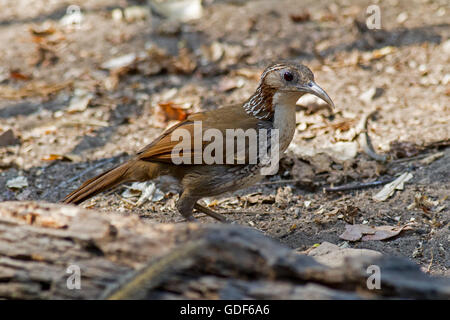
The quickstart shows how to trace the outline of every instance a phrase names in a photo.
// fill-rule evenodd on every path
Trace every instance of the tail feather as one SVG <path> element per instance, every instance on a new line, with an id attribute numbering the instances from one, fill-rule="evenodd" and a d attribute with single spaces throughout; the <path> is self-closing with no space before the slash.
<path id="1" fill-rule="evenodd" d="M 112 188 L 122 183 L 136 181 L 143 181 L 150 180 L 157 177 L 160 172 L 160 168 L 158 164 L 137 160 L 131 160 L 111 169 L 83 183 L 79 188 L 68 195 L 61 201 L 64 203 L 71 204 L 78 204 L 102 192 Z"/>
<path id="2" fill-rule="evenodd" d="M 131 165 L 128 162 L 113 168 L 93 178 L 86 181 L 76 190 L 66 196 L 62 202 L 69 204 L 69 203 L 78 204 L 96 195 L 101 192 L 114 187 L 123 182 L 127 182 L 127 172 Z"/>

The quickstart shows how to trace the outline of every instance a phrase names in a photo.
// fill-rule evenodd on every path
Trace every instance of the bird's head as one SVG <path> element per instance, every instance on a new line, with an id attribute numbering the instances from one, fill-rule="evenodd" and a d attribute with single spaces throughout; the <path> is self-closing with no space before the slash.
<path id="1" fill-rule="evenodd" d="M 334 108 L 334 103 L 324 90 L 314 82 L 314 76 L 311 70 L 304 65 L 291 63 L 280 63 L 269 66 L 265 69 L 261 76 L 260 87 L 264 90 L 270 90 L 280 97 L 290 97 L 296 99 L 307 93 L 313 94 L 323 100 L 333 108 Z"/>

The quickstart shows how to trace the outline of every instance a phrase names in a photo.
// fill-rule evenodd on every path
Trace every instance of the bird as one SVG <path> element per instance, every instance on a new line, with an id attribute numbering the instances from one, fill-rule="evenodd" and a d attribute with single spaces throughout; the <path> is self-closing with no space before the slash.
<path id="1" fill-rule="evenodd" d="M 275 159 L 271 153 L 283 154 L 293 139 L 296 127 L 296 101 L 305 94 L 314 94 L 334 109 L 334 103 L 327 93 L 315 82 L 313 73 L 307 66 L 293 62 L 281 62 L 268 65 L 261 74 L 259 83 L 255 91 L 245 102 L 226 106 L 213 110 L 194 113 L 166 130 L 152 142 L 140 150 L 127 161 L 86 181 L 77 189 L 66 196 L 61 202 L 68 204 L 78 204 L 104 191 L 109 190 L 123 183 L 152 180 L 160 176 L 168 175 L 174 177 L 180 185 L 182 190 L 176 204 L 177 211 L 188 221 L 195 221 L 193 214 L 194 209 L 222 222 L 229 222 L 224 216 L 200 204 L 199 200 L 205 197 L 212 197 L 248 187 L 260 181 L 265 176 L 262 172 L 268 165 L 267 157 L 263 159 L 263 155 L 269 155 L 269 159 Z M 252 140 L 250 135 L 244 137 L 245 143 L 239 144 L 236 136 L 229 138 L 227 134 L 234 131 L 242 132 L 255 131 L 256 141 Z M 214 142 L 222 142 L 222 146 L 210 153 L 215 160 L 220 160 L 230 156 L 231 161 L 208 161 L 202 152 L 206 152 Z M 208 133 L 222 134 L 225 138 L 220 141 L 217 136 L 209 141 L 201 135 Z M 179 139 L 185 134 L 186 138 L 184 142 Z M 251 154 L 250 150 L 255 150 L 255 144 L 257 152 Z"/>

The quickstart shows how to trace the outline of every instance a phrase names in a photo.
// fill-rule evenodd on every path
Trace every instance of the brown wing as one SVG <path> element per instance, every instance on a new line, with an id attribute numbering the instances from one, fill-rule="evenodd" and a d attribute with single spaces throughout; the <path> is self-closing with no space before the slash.
<path id="1" fill-rule="evenodd" d="M 250 128 L 270 128 L 272 124 L 268 121 L 259 120 L 247 114 L 243 109 L 241 105 L 234 105 L 215 110 L 193 114 L 183 121 L 170 128 L 150 144 L 140 150 L 137 154 L 138 159 L 143 161 L 173 163 L 177 164 L 183 162 L 183 159 L 190 158 L 192 164 L 196 164 L 195 159 L 200 159 L 199 161 L 203 163 L 202 156 L 206 146 L 210 144 L 210 141 L 203 141 L 202 137 L 206 130 L 211 129 L 216 129 L 224 133 L 228 129 L 243 129 L 244 131 Z M 226 142 L 226 137 L 224 134 L 223 141 L 224 150 L 223 153 L 225 159 L 227 150 L 225 150 Z M 183 148 L 180 152 L 173 153 L 174 147 Z M 201 121 L 201 130 L 195 129 L 195 123 L 198 125 Z M 244 147 L 246 148 L 245 154 L 248 154 L 248 144 L 246 143 Z M 196 141 L 198 145 L 193 142 Z"/>

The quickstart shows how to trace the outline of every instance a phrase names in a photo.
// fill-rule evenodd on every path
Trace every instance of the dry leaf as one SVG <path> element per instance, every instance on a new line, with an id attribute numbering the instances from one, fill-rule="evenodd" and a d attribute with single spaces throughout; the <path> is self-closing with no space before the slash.
<path id="1" fill-rule="evenodd" d="M 394 194 L 395 190 L 403 190 L 404 186 L 404 183 L 408 181 L 414 177 L 411 173 L 405 172 L 399 177 L 397 179 L 390 183 L 385 185 L 381 191 L 376 194 L 373 198 L 376 201 L 384 201 L 386 200 Z"/>
<path id="2" fill-rule="evenodd" d="M 138 207 L 147 201 L 150 200 L 153 202 L 161 201 L 164 197 L 164 193 L 157 188 L 153 182 L 135 182 L 130 186 L 122 193 L 122 197 L 126 199 L 140 196 L 136 203 L 130 203 Z"/>
<path id="3" fill-rule="evenodd" d="M 71 100 L 70 103 L 69 107 L 67 108 L 67 112 L 72 113 L 81 112 L 87 109 L 88 106 L 93 97 L 93 94 L 83 89 L 78 88 L 74 90 L 74 95 Z"/>
<path id="4" fill-rule="evenodd" d="M 81 161 L 81 157 L 77 155 L 71 154 L 62 155 L 60 154 L 49 154 L 49 155 L 42 158 L 43 161 L 53 161 L 58 160 L 65 161 L 76 162 Z"/>
<path id="5" fill-rule="evenodd" d="M 44 157 L 40 160 L 46 161 L 50 161 L 61 160 L 63 159 L 63 156 L 61 155 L 55 154 L 51 154 L 49 155 Z"/>
<path id="6" fill-rule="evenodd" d="M 45 37 L 54 34 L 56 31 L 56 27 L 55 29 L 54 24 L 49 21 L 47 21 L 40 25 L 35 25 L 30 27 L 29 30 L 30 31 L 32 35 L 36 36 Z"/>
<path id="7" fill-rule="evenodd" d="M 196 68 L 197 67 L 197 63 L 194 56 L 190 51 L 189 49 L 185 48 L 181 48 L 177 57 L 172 58 L 172 62 L 169 66 L 169 71 L 173 73 L 189 74 L 193 72 Z"/>
<path id="8" fill-rule="evenodd" d="M 412 229 L 410 223 L 400 227 L 398 226 L 379 226 L 373 227 L 365 225 L 358 224 L 354 225 L 349 224 L 345 226 L 345 231 L 338 237 L 344 240 L 351 241 L 357 241 L 361 240 L 364 241 L 383 240 L 391 238 L 399 234 L 403 230 L 408 230 Z"/>
<path id="9" fill-rule="evenodd" d="M 13 189 L 20 189 L 24 188 L 28 186 L 28 182 L 26 177 L 22 176 L 18 176 L 18 177 L 8 180 L 6 184 L 7 187 Z"/>
<path id="10" fill-rule="evenodd" d="M 11 70 L 10 73 L 10 78 L 11 78 L 15 80 L 27 81 L 31 79 L 33 77 L 29 75 L 27 75 L 23 73 L 18 70 Z"/>
<path id="11" fill-rule="evenodd" d="M 21 143 L 20 139 L 17 138 L 12 130 L 13 129 L 8 129 L 8 130 L 0 134 L 0 147 L 2 147 L 12 145 L 17 145 Z"/>
<path id="12" fill-rule="evenodd" d="M 165 103 L 161 102 L 155 107 L 154 120 L 154 126 L 163 128 L 166 127 L 168 122 L 172 120 L 181 121 L 186 119 L 189 114 L 187 110 L 179 105 L 172 102 L 167 102 Z"/>
<path id="13" fill-rule="evenodd" d="M 294 14 L 290 14 L 290 18 L 293 22 L 298 23 L 300 23 L 305 22 L 310 20 L 311 16 L 309 12 L 307 11 L 305 11 L 300 13 Z"/>

